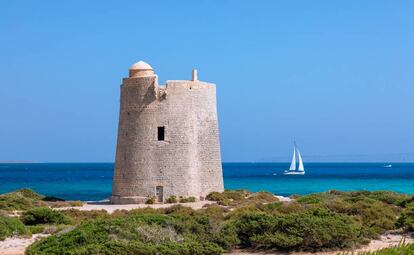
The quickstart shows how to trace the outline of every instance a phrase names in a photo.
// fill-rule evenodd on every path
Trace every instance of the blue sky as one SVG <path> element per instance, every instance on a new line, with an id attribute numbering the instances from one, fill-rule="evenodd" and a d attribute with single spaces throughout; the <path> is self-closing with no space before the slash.
<path id="1" fill-rule="evenodd" d="M 223 161 L 250 161 L 290 155 L 294 138 L 301 147 L 304 159 L 311 155 L 395 154 L 414 152 L 414 99 L 414 1 L 406 1 L 10 1 L 0 1 L 0 160 L 69 161 L 114 161 L 119 105 L 119 86 L 130 65 L 139 60 L 144 60 L 153 66 L 162 83 L 169 79 L 190 79 L 192 67 L 199 69 L 199 79 L 216 83 L 217 87 L 222 153 Z"/>

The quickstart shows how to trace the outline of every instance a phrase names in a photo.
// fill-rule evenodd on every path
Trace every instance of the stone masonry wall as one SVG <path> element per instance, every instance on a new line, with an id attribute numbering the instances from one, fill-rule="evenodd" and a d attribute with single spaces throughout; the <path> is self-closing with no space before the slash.
<path id="1" fill-rule="evenodd" d="M 172 195 L 185 197 L 194 196 L 200 200 L 212 191 L 223 191 L 223 183 L 217 118 L 215 85 L 198 81 L 168 81 L 165 88 L 157 86 L 157 75 L 143 77 L 125 78 L 121 87 L 121 104 L 114 178 L 113 185 L 113 195 L 111 199 L 113 203 L 142 203 L 149 197 L 156 196 L 156 186 L 162 186 L 164 200 Z M 160 125 L 165 127 L 165 141 L 157 141 L 157 129 Z"/>

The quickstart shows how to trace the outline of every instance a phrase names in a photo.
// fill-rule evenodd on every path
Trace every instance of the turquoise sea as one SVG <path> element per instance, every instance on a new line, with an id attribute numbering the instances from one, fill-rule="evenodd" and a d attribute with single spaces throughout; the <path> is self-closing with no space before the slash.
<path id="1" fill-rule="evenodd" d="M 403 193 L 414 194 L 414 163 L 305 163 L 306 175 L 302 176 L 286 176 L 281 173 L 289 167 L 289 163 L 223 163 L 223 170 L 225 189 L 247 189 L 251 191 L 268 191 L 278 195 L 305 194 L 324 191 L 333 189 L 345 191 L 356 190 L 390 190 Z M 77 200 L 94 201 L 108 198 L 111 193 L 113 163 L 1 163 L 0 168 L 0 194 L 22 188 L 30 188 L 42 194 L 59 197 L 69 200 Z M 389 164 L 393 164 L 391 168 L 384 167 Z"/>

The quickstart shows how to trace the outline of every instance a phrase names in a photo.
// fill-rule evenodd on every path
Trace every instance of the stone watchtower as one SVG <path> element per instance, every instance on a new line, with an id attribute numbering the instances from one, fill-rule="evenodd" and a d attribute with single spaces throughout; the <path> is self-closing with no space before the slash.
<path id="1" fill-rule="evenodd" d="M 151 66 L 141 60 L 130 68 L 128 78 L 124 78 L 121 87 L 120 114 L 118 132 L 118 136 L 111 202 L 116 204 L 135 203 L 143 203 L 150 197 L 156 197 L 156 202 L 163 202 L 172 195 L 186 197 L 193 196 L 201 200 L 212 191 L 223 191 L 223 184 L 216 103 L 216 93 L 215 84 L 198 81 L 196 69 L 191 80 L 179 80 L 167 81 L 166 86 L 159 86 L 157 76 Z"/>

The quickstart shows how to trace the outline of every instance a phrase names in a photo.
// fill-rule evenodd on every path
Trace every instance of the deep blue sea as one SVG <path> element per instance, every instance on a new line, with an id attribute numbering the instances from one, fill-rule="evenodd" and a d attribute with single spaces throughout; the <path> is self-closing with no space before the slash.
<path id="1" fill-rule="evenodd" d="M 289 167 L 289 163 L 223 163 L 223 170 L 225 189 L 247 189 L 251 191 L 268 191 L 278 195 L 305 194 L 324 191 L 333 189 L 345 191 L 356 190 L 390 190 L 403 193 L 414 194 L 414 163 L 393 163 L 391 168 L 384 167 L 387 163 L 305 163 L 306 175 L 302 176 L 288 176 L 281 174 Z M 1 163 L 0 168 L 0 194 L 22 188 L 30 188 L 42 194 L 59 197 L 69 200 L 77 200 L 94 201 L 108 198 L 111 193 L 113 163 L 19 163 L 15 164 Z"/>

